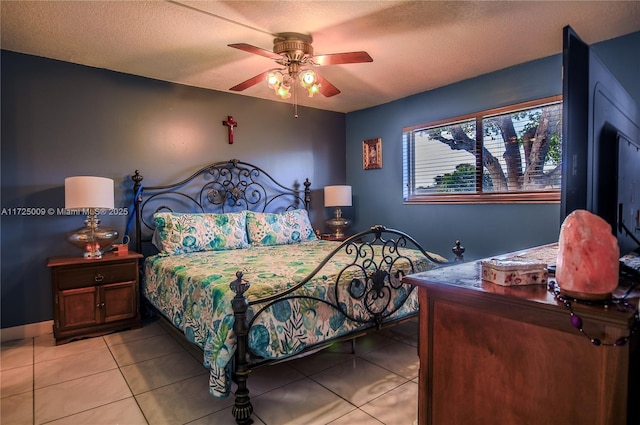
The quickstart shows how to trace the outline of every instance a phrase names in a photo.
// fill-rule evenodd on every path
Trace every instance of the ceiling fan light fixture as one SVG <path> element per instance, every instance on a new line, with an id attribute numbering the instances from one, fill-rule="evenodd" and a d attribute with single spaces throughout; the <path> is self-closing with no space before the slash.
<path id="1" fill-rule="evenodd" d="M 290 86 L 283 84 L 281 84 L 276 90 L 276 94 L 279 96 L 283 99 L 287 99 L 291 97 Z"/>
<path id="2" fill-rule="evenodd" d="M 307 90 L 310 98 L 314 96 L 314 94 L 319 93 L 320 86 L 317 76 L 315 72 L 311 70 L 306 70 L 301 73 L 299 77 L 301 86 Z"/>
<path id="3" fill-rule="evenodd" d="M 313 85 L 307 88 L 309 95 L 308 97 L 312 97 L 319 92 L 321 85 L 319 84 L 313 84 Z"/>
<path id="4" fill-rule="evenodd" d="M 314 71 L 310 70 L 306 70 L 301 73 L 300 74 L 300 78 L 301 84 L 303 87 L 307 89 L 313 85 L 317 82 L 317 77 Z"/>
<path id="5" fill-rule="evenodd" d="M 269 88 L 270 88 L 277 91 L 283 81 L 283 76 L 282 72 L 278 71 L 272 71 L 267 74 L 266 80 Z"/>

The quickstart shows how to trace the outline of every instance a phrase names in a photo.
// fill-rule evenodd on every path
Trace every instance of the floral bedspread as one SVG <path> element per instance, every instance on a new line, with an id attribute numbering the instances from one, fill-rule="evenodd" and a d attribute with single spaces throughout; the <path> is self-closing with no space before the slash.
<path id="1" fill-rule="evenodd" d="M 231 303 L 234 293 L 229 286 L 238 270 L 244 271 L 244 278 L 252 284 L 245 294 L 250 302 L 282 291 L 304 280 L 339 244 L 335 242 L 313 241 L 294 245 L 256 246 L 246 249 L 200 252 L 178 255 L 156 255 L 146 259 L 143 292 L 148 301 L 163 313 L 189 340 L 204 350 L 204 366 L 210 369 L 210 393 L 215 397 L 227 397 L 230 392 L 232 361 L 236 344 L 233 328 L 234 319 Z M 358 297 L 363 286 L 351 286 L 350 291 L 356 298 L 349 295 L 346 288 L 356 279 L 370 272 L 380 260 L 380 252 L 371 252 L 373 262 L 367 263 L 366 267 L 352 266 L 354 258 L 342 249 L 308 282 L 295 292 L 309 297 L 289 299 L 269 306 L 257 316 L 249 332 L 249 346 L 254 356 L 266 359 L 284 358 L 296 354 L 306 347 L 344 335 L 363 327 L 357 320 L 368 315 L 366 304 L 373 308 L 390 302 L 397 309 L 392 317 L 400 318 L 418 310 L 416 290 L 404 302 L 410 287 L 400 284 L 393 296 L 370 300 Z M 418 251 L 406 249 L 401 253 L 411 259 L 415 272 L 428 270 L 434 266 Z M 319 299 L 340 305 L 351 314 L 351 320 Z M 409 261 L 403 260 L 392 266 L 409 272 Z M 251 305 L 247 314 L 249 319 L 260 310 L 261 304 Z M 337 280 L 339 290 L 334 288 Z"/>

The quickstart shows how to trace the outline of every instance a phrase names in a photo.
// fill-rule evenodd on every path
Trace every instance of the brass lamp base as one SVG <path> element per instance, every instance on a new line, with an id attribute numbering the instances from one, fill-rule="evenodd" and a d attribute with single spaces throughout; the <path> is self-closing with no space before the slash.
<path id="1" fill-rule="evenodd" d="M 336 207 L 335 209 L 334 216 L 326 221 L 325 223 L 331 232 L 331 235 L 337 238 L 340 238 L 344 237 L 345 232 L 351 224 L 351 220 L 342 217 L 341 207 Z"/>

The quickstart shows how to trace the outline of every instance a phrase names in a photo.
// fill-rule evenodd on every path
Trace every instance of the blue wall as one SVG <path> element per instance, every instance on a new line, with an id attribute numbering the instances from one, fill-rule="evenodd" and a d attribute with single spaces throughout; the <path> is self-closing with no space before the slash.
<path id="1" fill-rule="evenodd" d="M 362 230 L 374 222 L 407 231 L 428 249 L 448 256 L 455 239 L 460 239 L 467 248 L 466 259 L 479 258 L 557 241 L 560 224 L 560 204 L 525 204 L 503 205 L 481 204 L 433 205 L 404 205 L 402 195 L 402 128 L 558 94 L 562 94 L 562 55 L 554 55 L 402 99 L 376 107 L 347 114 L 347 164 L 353 165 L 347 169 L 347 181 L 354 187 L 354 207 L 345 212 L 354 219 L 354 230 Z M 640 104 L 640 32 L 597 44 L 594 49 L 598 55 Z M 362 170 L 362 140 L 382 137 L 383 151 L 383 169 Z"/>
<path id="2" fill-rule="evenodd" d="M 640 31 L 607 41 L 591 45 L 592 49 L 596 54 L 615 76 L 635 100 L 640 104 Z"/>
<path id="3" fill-rule="evenodd" d="M 116 207 L 128 207 L 132 196 L 130 175 L 138 168 L 145 179 L 142 184 L 150 185 L 170 183 L 185 177 L 208 163 L 236 158 L 260 166 L 285 185 L 293 186 L 308 177 L 312 184 L 312 220 L 318 228 L 328 216 L 323 206 L 322 189 L 325 185 L 345 183 L 345 114 L 300 107 L 299 119 L 294 119 L 292 105 L 185 86 L 6 51 L 2 51 L 1 208 L 26 207 L 64 208 L 64 177 L 76 175 L 94 175 L 114 178 L 116 186 Z M 47 215 L 43 217 L 1 215 L 1 328 L 49 320 L 53 318 L 49 271 L 46 266 L 47 256 L 80 255 L 80 251 L 65 241 L 65 233 L 82 226 L 82 217 Z M 229 114 L 239 123 L 233 146 L 227 143 L 227 128 L 221 124 Z M 103 223 L 124 233 L 127 217 L 103 218 Z"/>

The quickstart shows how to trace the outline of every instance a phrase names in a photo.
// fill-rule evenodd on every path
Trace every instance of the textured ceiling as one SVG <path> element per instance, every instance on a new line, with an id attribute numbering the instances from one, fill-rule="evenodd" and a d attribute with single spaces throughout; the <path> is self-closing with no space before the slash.
<path id="1" fill-rule="evenodd" d="M 1 48 L 9 50 L 199 87 L 223 91 L 274 66 L 273 60 L 227 47 L 231 43 L 245 43 L 271 50 L 275 33 L 296 32 L 312 35 L 315 54 L 335 53 L 365 50 L 373 57 L 373 63 L 324 66 L 316 70 L 341 90 L 341 94 L 328 98 L 318 95 L 311 99 L 301 95 L 299 104 L 332 111 L 349 112 L 389 102 L 393 100 L 531 60 L 562 52 L 562 28 L 568 24 L 589 44 L 640 30 L 640 1 L 572 1 L 566 2 L 544 1 L 451 1 L 106 1 L 11 1 L 1 0 Z M 278 99 L 264 83 L 242 91 L 242 95 L 274 100 Z"/>

